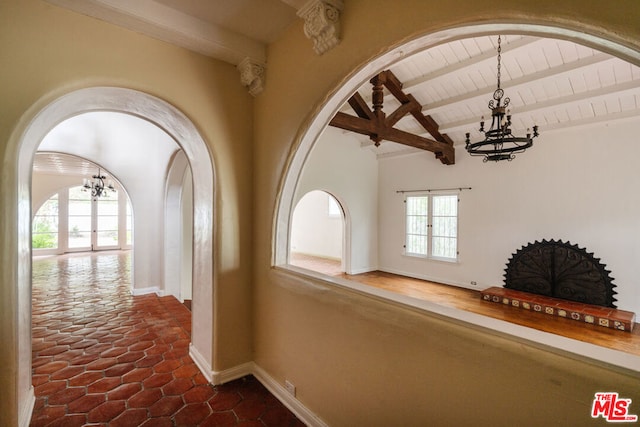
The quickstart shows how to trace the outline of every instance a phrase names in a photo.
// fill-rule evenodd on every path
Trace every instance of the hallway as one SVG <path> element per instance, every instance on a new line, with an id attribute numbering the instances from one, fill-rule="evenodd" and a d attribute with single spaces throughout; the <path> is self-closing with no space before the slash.
<path id="1" fill-rule="evenodd" d="M 33 357 L 32 373 L 36 399 L 30 426 L 81 426 L 85 425 L 111 427 L 122 426 L 299 426 L 304 425 L 254 378 L 250 376 L 219 386 L 210 386 L 188 355 L 191 329 L 191 312 L 171 296 L 159 297 L 154 294 L 134 297 L 130 293 L 131 252 L 104 252 L 89 254 L 71 254 L 58 257 L 35 257 L 33 263 L 32 347 Z"/>

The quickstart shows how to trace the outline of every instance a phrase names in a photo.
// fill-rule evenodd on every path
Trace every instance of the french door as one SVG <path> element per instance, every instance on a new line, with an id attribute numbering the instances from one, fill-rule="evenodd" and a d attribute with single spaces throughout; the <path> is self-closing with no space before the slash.
<path id="1" fill-rule="evenodd" d="M 104 250 L 120 248 L 119 239 L 119 191 L 109 192 L 109 196 L 93 197 L 81 187 L 73 187 L 69 189 L 68 214 L 68 251 Z"/>

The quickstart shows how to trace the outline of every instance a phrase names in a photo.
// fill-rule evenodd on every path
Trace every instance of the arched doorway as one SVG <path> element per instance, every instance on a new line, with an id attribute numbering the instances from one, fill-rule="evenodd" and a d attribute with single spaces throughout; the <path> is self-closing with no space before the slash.
<path id="1" fill-rule="evenodd" d="M 347 254 L 345 250 L 345 215 L 343 207 L 335 197 L 327 192 L 319 190 L 314 190 L 305 194 L 298 202 L 293 213 L 291 235 L 290 264 L 295 265 L 329 275 L 336 275 L 345 271 L 345 258 Z"/>
<path id="2" fill-rule="evenodd" d="M 197 285 L 193 288 L 194 301 L 191 314 L 198 319 L 192 331 L 190 353 L 205 375 L 209 379 L 213 364 L 213 314 L 211 309 L 214 281 L 213 276 L 214 208 L 214 175 L 213 162 L 203 139 L 192 122 L 175 107 L 155 97 L 134 90 L 111 87 L 96 87 L 79 90 L 60 97 L 43 108 L 26 127 L 18 142 L 17 209 L 18 236 L 17 243 L 18 250 L 16 276 L 17 311 L 20 319 L 17 329 L 18 390 L 31 390 L 29 398 L 34 399 L 31 385 L 31 324 L 30 320 L 31 252 L 30 230 L 31 218 L 31 172 L 35 153 L 42 140 L 56 125 L 74 116 L 87 112 L 108 111 L 124 113 L 149 121 L 165 131 L 180 145 L 191 167 L 194 180 L 193 195 L 193 233 L 198 236 L 193 245 L 193 280 Z M 24 408 L 30 407 L 33 403 L 20 405 Z"/>

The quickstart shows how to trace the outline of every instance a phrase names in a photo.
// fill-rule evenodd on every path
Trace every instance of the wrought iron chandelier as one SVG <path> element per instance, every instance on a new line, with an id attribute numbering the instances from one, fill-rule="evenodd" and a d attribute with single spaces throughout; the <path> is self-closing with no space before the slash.
<path id="1" fill-rule="evenodd" d="M 108 196 L 108 190 L 115 192 L 115 188 L 113 182 L 109 181 L 105 188 L 105 182 L 106 176 L 102 175 L 100 169 L 98 169 L 98 174 L 92 176 L 93 182 L 85 178 L 83 181 L 83 187 L 85 191 L 90 191 L 92 196 L 95 197 Z"/>
<path id="2" fill-rule="evenodd" d="M 533 139 L 539 135 L 537 125 L 533 125 L 533 134 L 528 128 L 526 137 L 517 137 L 512 134 L 511 125 L 511 116 L 510 112 L 507 108 L 510 102 L 509 98 L 504 96 L 504 91 L 501 87 L 501 39 L 498 35 L 497 60 L 497 88 L 493 94 L 493 99 L 489 101 L 488 107 L 492 112 L 492 120 L 490 129 L 485 131 L 485 120 L 483 115 L 480 123 L 480 127 L 479 131 L 485 135 L 485 139 L 481 141 L 473 143 L 470 142 L 470 133 L 466 133 L 466 149 L 469 154 L 473 156 L 484 156 L 483 162 L 492 161 L 511 160 L 515 158 L 515 154 L 523 152 L 533 145 Z"/>

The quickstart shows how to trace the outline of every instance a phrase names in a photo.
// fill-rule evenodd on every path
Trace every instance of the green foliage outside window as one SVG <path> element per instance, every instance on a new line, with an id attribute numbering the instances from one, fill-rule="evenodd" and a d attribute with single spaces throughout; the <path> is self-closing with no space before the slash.
<path id="1" fill-rule="evenodd" d="M 57 248 L 58 244 L 58 195 L 56 194 L 44 203 L 35 215 L 32 226 L 32 249 L 50 249 Z"/>

